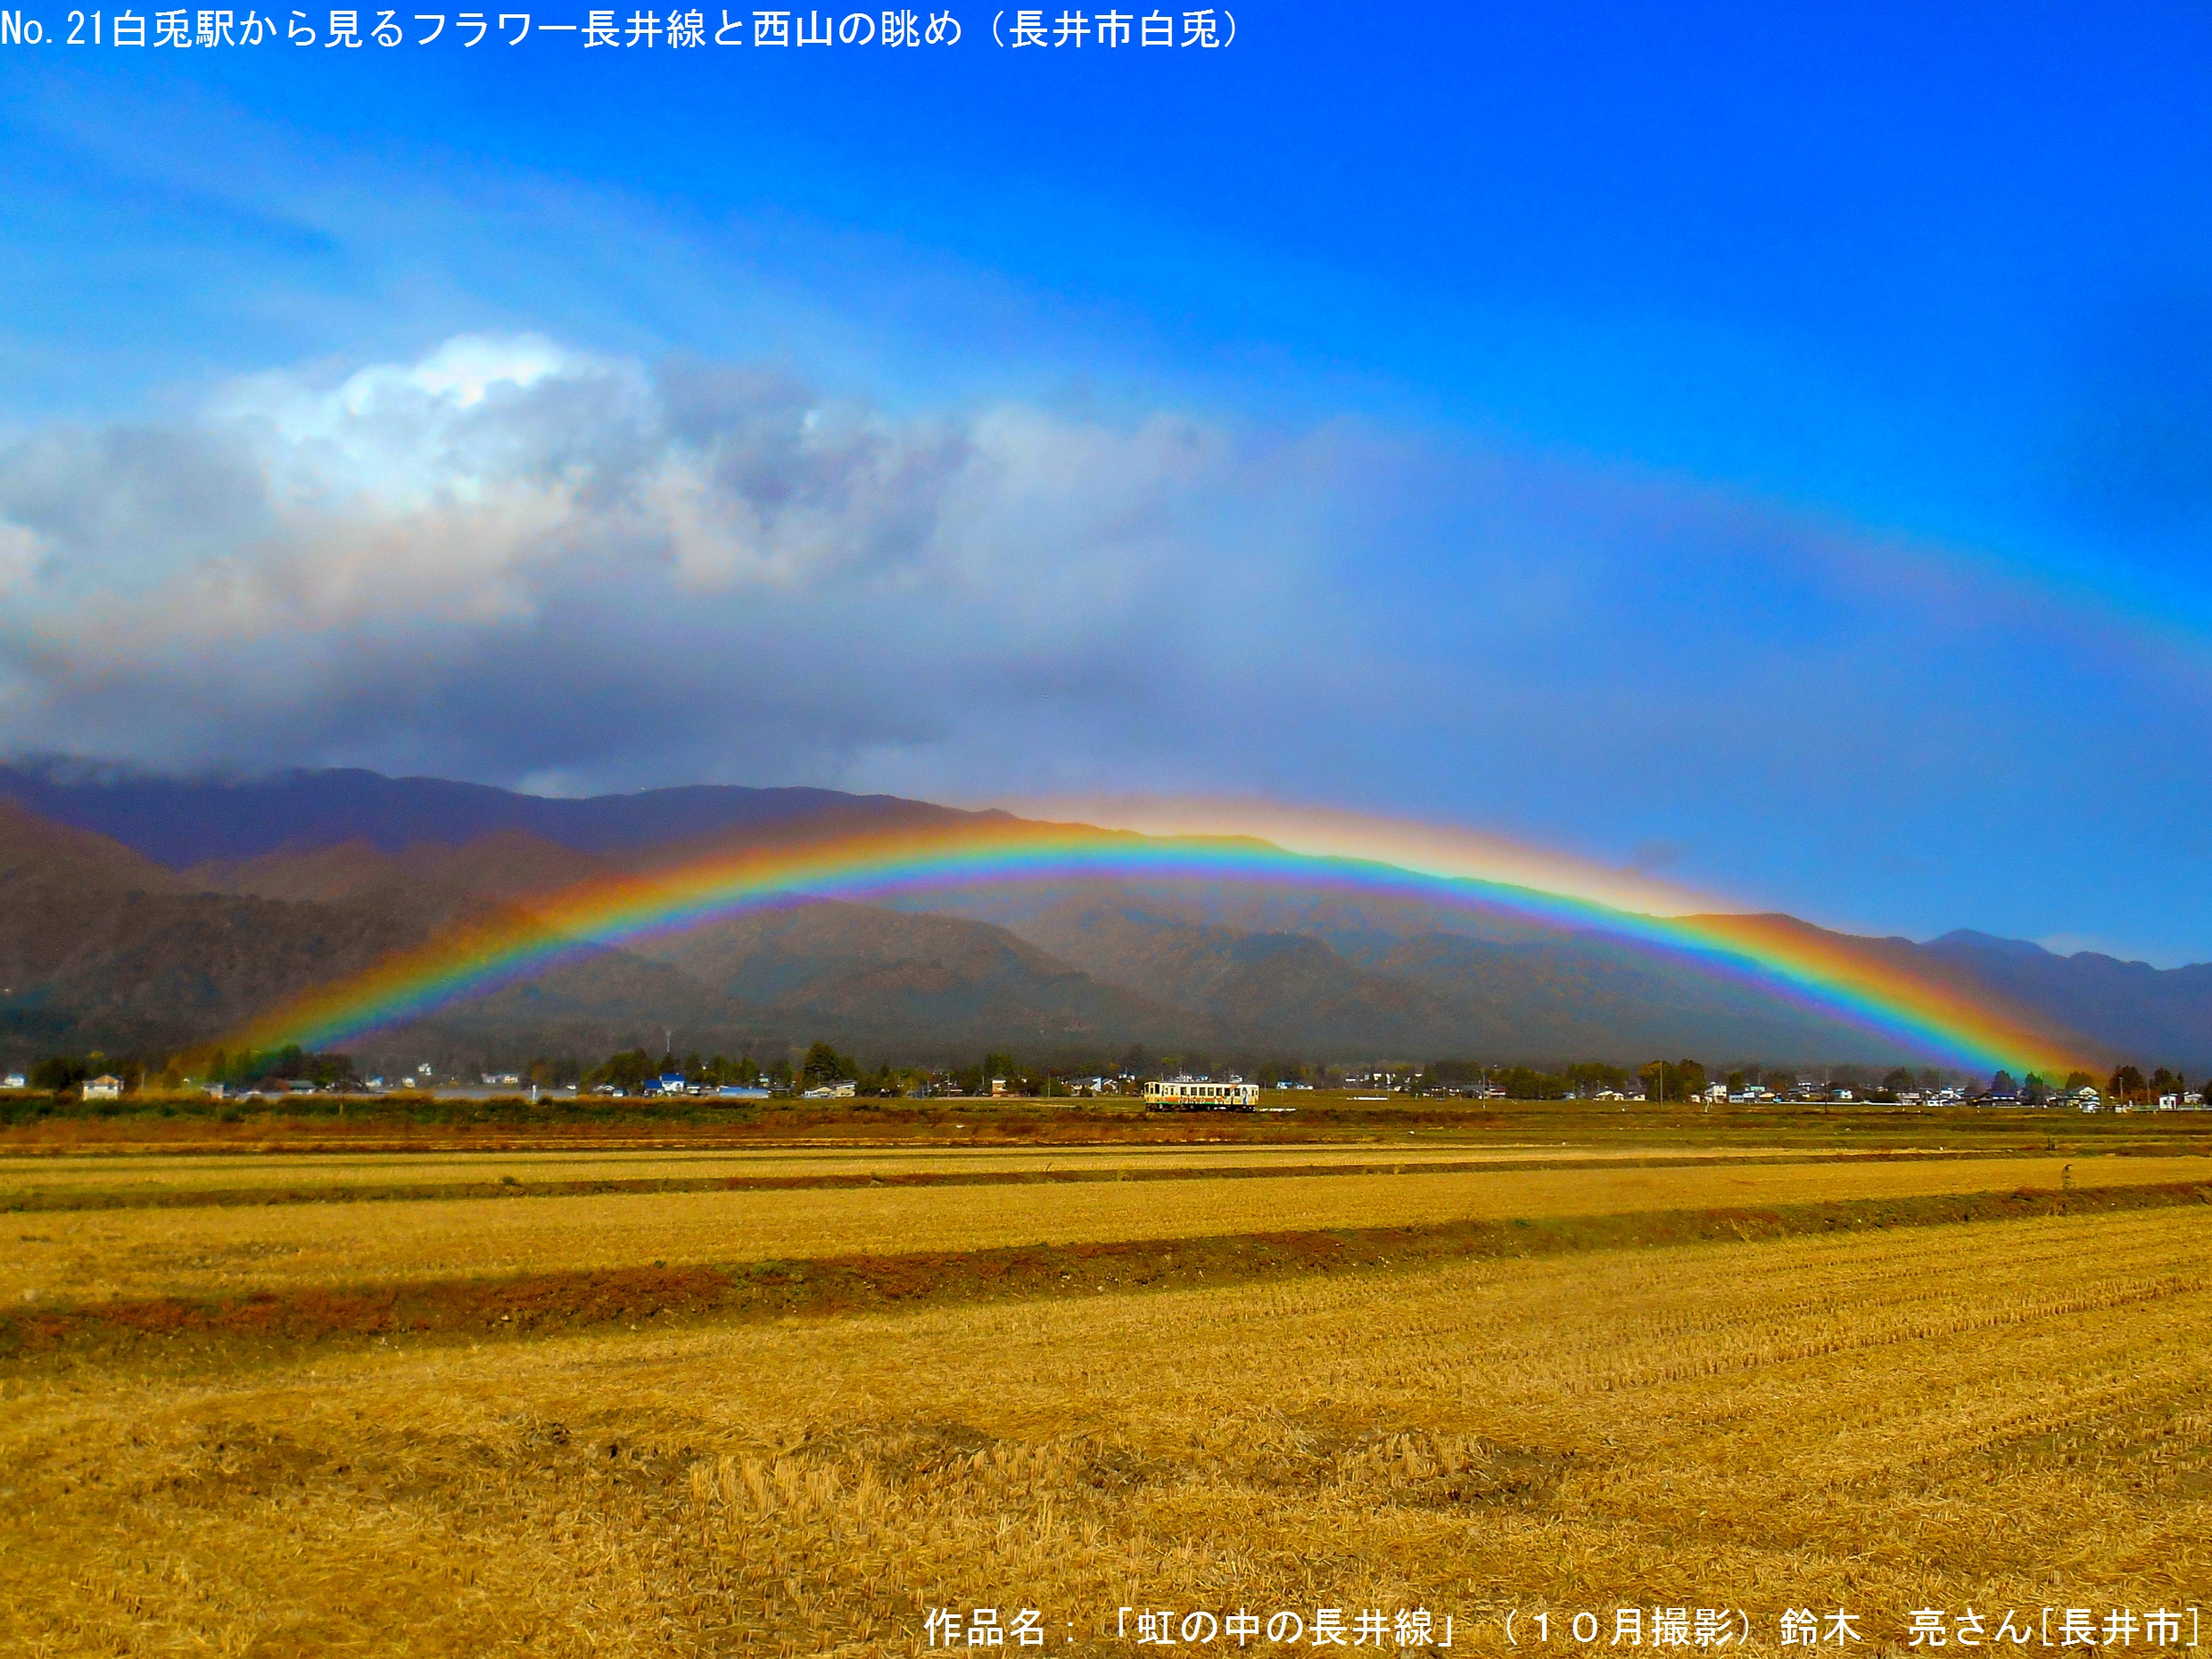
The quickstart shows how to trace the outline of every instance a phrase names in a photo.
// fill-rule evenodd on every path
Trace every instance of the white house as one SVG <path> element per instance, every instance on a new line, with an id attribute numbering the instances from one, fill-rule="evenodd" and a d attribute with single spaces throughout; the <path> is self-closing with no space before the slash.
<path id="1" fill-rule="evenodd" d="M 82 1085 L 81 1097 L 86 1100 L 118 1100 L 123 1092 L 123 1079 L 111 1074 L 103 1074 L 99 1077 L 88 1079 Z"/>

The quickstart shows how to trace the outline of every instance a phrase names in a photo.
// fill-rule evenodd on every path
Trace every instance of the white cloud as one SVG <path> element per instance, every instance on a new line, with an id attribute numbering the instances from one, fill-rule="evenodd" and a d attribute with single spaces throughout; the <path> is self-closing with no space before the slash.
<path id="1" fill-rule="evenodd" d="M 29 583 L 45 565 L 46 557 L 44 537 L 24 526 L 0 521 L 0 596 Z"/>
<path id="2" fill-rule="evenodd" d="M 471 335 L 450 340 L 414 364 L 373 364 L 326 386 L 294 374 L 258 375 L 224 390 L 207 410 L 208 425 L 251 450 L 275 500 L 308 509 L 349 506 L 391 514 L 477 500 L 522 482 L 540 485 L 591 455 L 602 455 L 617 436 L 648 431 L 653 418 L 651 385 L 636 366 L 566 351 L 535 334 L 498 339 Z"/>
<path id="3" fill-rule="evenodd" d="M 279 748 L 281 758 L 442 765 L 496 775 L 623 776 L 678 753 L 706 772 L 763 764 L 820 774 L 872 747 L 923 740 L 959 723 L 977 672 L 1031 657 L 1053 664 L 1158 622 L 1159 607 L 1190 581 L 1190 547 L 1176 535 L 1196 504 L 1234 487 L 1242 451 L 1226 430 L 1168 413 L 1115 426 L 1013 405 L 898 419 L 760 371 L 682 364 L 656 370 L 526 336 L 453 338 L 414 362 L 257 376 L 224 389 L 194 419 L 163 428 L 55 427 L 0 450 L 0 577 L 12 598 L 0 637 L 0 739 L 15 749 L 60 746 L 152 764 L 230 762 Z M 1117 695 L 1110 675 L 1080 696 Z M 1003 686 L 992 703 L 1040 694 Z"/>

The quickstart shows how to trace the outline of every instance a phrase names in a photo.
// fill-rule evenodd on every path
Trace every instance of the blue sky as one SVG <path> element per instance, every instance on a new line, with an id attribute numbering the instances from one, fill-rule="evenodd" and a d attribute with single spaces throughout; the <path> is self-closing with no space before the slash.
<path id="1" fill-rule="evenodd" d="M 574 791 L 688 780 L 810 781 L 969 800 L 1061 790 L 1250 792 L 1502 830 L 1841 925 L 1924 936 L 1959 925 L 2172 962 L 2212 958 L 2212 799 L 2199 760 L 2212 732 L 2211 24 L 2199 10 L 1547 6 L 1242 11 L 1228 50 L 1002 52 L 976 11 L 957 48 L 582 52 L 569 36 L 504 45 L 181 52 L 1 46 L 0 746 L 180 768 L 351 762 Z"/>

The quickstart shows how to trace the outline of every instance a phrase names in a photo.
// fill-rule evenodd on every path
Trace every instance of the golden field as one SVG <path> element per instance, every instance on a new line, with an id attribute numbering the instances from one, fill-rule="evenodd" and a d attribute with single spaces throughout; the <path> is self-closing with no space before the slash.
<path id="1" fill-rule="evenodd" d="M 673 1181 L 907 1175 L 1024 1174 L 1069 1170 L 1296 1167 L 1437 1162 L 1630 1162 L 1646 1158 L 1724 1160 L 1803 1158 L 1786 1146 L 1760 1144 L 1688 1149 L 1659 1142 L 1607 1148 L 1563 1142 L 1531 1143 L 1402 1133 L 1350 1143 L 1000 1147 L 953 1146 L 615 1152 L 518 1151 L 392 1154 L 291 1152 L 0 1158 L 0 1209 L 12 1201 L 81 1195 L 121 1198 L 201 1191 L 243 1194 L 274 1189 L 307 1193 L 357 1187 L 457 1186 L 511 1178 L 523 1183 Z M 1869 1149 L 1833 1156 L 1884 1156 Z"/>
<path id="2" fill-rule="evenodd" d="M 724 1264 L 820 1256 L 969 1251 L 1030 1243 L 1080 1243 L 1351 1227 L 1434 1226 L 1453 1221 L 1785 1204 L 2088 1184 L 2142 1184 L 2212 1178 L 2212 1160 L 2201 1157 L 2017 1159 L 1426 1173 L 1409 1161 L 1406 1173 L 1020 1186 L 609 1193 L 540 1198 L 26 1212 L 4 1218 L 13 1236 L 0 1260 L 0 1304 L 250 1291 L 655 1265 Z"/>
<path id="3" fill-rule="evenodd" d="M 1232 1256 L 1193 1256 L 1227 1283 L 1021 1284 L 985 1300 L 920 1300 L 888 1311 L 719 1311 L 512 1333 L 483 1322 L 442 1331 L 48 1349 L 0 1340 L 0 1651 L 31 1654 L 865 1655 L 931 1652 L 931 1609 L 1035 1611 L 1041 1653 L 1137 1655 L 1140 1609 L 1213 1620 L 1218 1651 L 1240 1607 L 1262 1620 L 1250 1651 L 1305 1652 L 1323 1608 L 1399 1653 L 1397 1613 L 1425 1612 L 1436 1653 L 1609 1652 L 1618 1609 L 1742 1610 L 1756 1652 L 1776 1654 L 1783 1609 L 1853 1612 L 1863 1641 L 1823 1652 L 1902 1652 L 1908 1614 L 2186 1609 L 2212 1595 L 2212 1207 L 2178 1189 L 2144 1209 L 1366 1266 L 1240 1279 Z M 772 1150 L 749 1154 L 44 1160 L 5 1181 L 246 1194 L 207 1208 L 25 1210 L 0 1217 L 0 1337 L 47 1308 L 120 1307 L 111 1299 L 461 1281 L 676 1265 L 1248 1234 L 1899 1201 L 1944 1194 L 2205 1182 L 2207 1158 L 2064 1156 L 1650 1167 L 1505 1138 L 1427 1151 L 1499 1168 L 1446 1173 L 1390 1147 Z M 260 1203 L 253 1176 L 293 1187 L 655 1178 L 824 1168 L 1023 1170 L 1092 1155 L 1180 1172 L 1178 1180 Z M 1407 1172 L 1222 1179 L 1226 1166 L 1384 1158 Z M 1506 1614 L 1549 1620 L 1550 1643 L 1506 1645 Z M 1263 1621 L 1293 1611 L 1308 1640 L 1270 1645 Z M 1514 1168 L 1565 1155 L 1584 1168 Z"/>
<path id="4" fill-rule="evenodd" d="M 19 1375 L 6 1388 L 0 1639 L 18 1652 L 516 1655 L 918 1652 L 929 1606 L 1037 1608 L 1058 1652 L 1115 1652 L 1117 1609 L 1424 1608 L 1454 1616 L 1455 1650 L 1498 1651 L 1502 1613 L 1661 1606 L 1746 1607 L 1764 1651 L 1783 1606 L 1857 1612 L 1870 1650 L 1896 1647 L 1907 1610 L 2068 1606 L 2175 1606 L 2204 1598 L 2212 1558 L 2212 1230 L 2190 1209 L 1432 1268 L 1319 1281 L 319 1358 L 247 1374 Z"/>

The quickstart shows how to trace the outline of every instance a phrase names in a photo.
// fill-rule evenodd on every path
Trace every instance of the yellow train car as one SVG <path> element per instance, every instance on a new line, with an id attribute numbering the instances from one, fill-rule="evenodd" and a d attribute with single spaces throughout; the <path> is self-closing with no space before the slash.
<path id="1" fill-rule="evenodd" d="M 1257 1085 L 1246 1082 L 1217 1082 L 1180 1078 L 1146 1082 L 1143 1096 L 1149 1109 L 1159 1110 L 1252 1110 L 1260 1094 Z"/>

